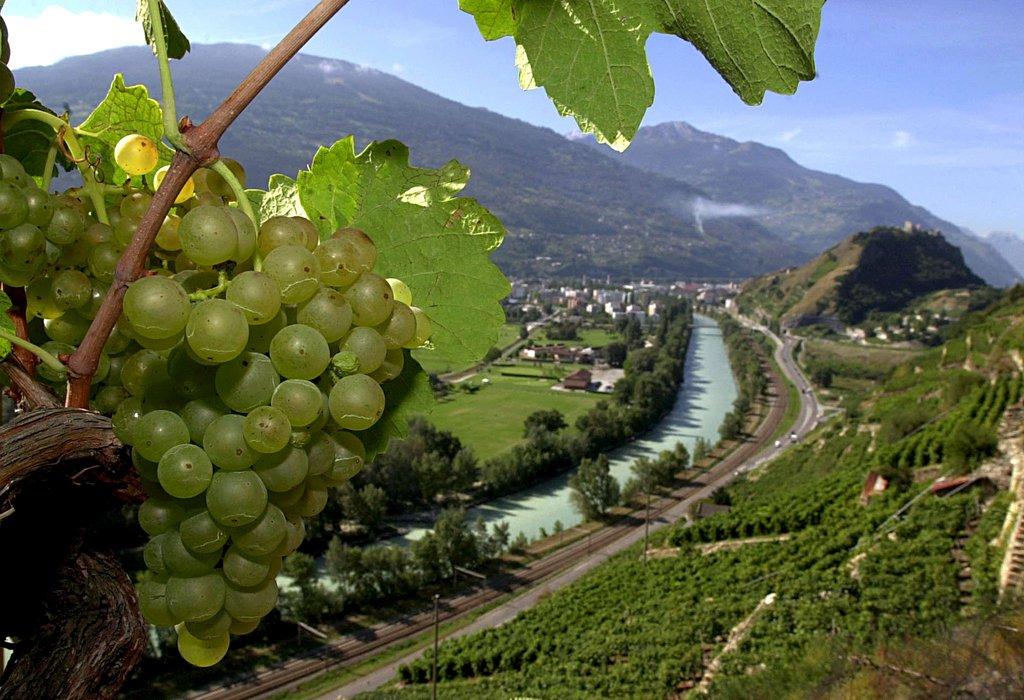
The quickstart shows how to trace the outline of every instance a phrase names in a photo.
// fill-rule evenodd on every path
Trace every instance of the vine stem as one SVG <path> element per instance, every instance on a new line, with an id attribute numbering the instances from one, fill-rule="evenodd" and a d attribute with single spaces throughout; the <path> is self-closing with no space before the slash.
<path id="1" fill-rule="evenodd" d="M 157 57 L 162 91 L 162 101 L 161 105 L 164 134 L 165 138 L 179 151 L 188 151 L 187 147 L 182 139 L 178 125 L 175 94 L 163 27 L 161 10 L 162 0 L 148 0 L 149 11 L 152 28 L 155 52 Z"/>
<path id="2" fill-rule="evenodd" d="M 48 192 L 50 186 L 56 161 L 57 149 L 57 138 L 56 136 L 47 153 L 42 176 L 42 189 Z"/>
<path id="3" fill-rule="evenodd" d="M 199 167 L 210 165 L 219 159 L 218 142 L 225 131 L 272 79 L 324 24 L 347 4 L 350 0 L 320 0 L 314 8 L 273 48 L 223 102 L 200 124 L 190 128 L 186 123 L 180 131 L 185 149 L 177 150 L 165 177 L 116 268 L 113 282 L 82 342 L 68 360 L 68 382 L 66 405 L 70 407 L 87 408 L 91 380 L 97 368 L 101 351 L 122 311 L 123 299 L 129 284 L 144 273 L 149 252 L 158 231 L 181 189 Z"/>
<path id="4" fill-rule="evenodd" d="M 209 299 L 217 296 L 229 288 L 230 282 L 225 271 L 221 270 L 218 275 L 218 284 L 214 287 L 194 292 L 188 295 L 190 300 L 199 301 Z"/>
<path id="5" fill-rule="evenodd" d="M 64 365 L 58 358 L 42 348 L 12 332 L 0 327 L 0 339 L 3 339 L 30 352 L 37 357 L 45 364 L 56 371 L 63 373 L 67 369 Z"/>

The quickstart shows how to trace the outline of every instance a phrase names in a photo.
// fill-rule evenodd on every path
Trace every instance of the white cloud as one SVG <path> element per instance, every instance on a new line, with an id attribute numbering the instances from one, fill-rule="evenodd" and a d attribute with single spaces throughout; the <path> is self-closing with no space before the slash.
<path id="1" fill-rule="evenodd" d="M 797 127 L 786 131 L 779 135 L 778 139 L 783 142 L 791 142 L 798 136 L 802 133 L 803 129 L 801 127 Z"/>
<path id="2" fill-rule="evenodd" d="M 910 132 L 903 130 L 898 130 L 894 132 L 891 143 L 892 147 L 899 149 L 909 147 L 913 142 L 913 136 Z"/>
<path id="3" fill-rule="evenodd" d="M 11 57 L 10 67 L 14 69 L 27 66 L 49 65 L 67 57 L 93 53 L 122 46 L 144 44 L 142 28 L 131 17 L 116 15 L 110 13 L 89 11 L 74 12 L 57 5 L 48 5 L 36 16 L 8 15 L 4 17 L 10 31 Z"/>
<path id="4" fill-rule="evenodd" d="M 396 62 L 391 65 L 391 72 L 398 74 L 404 73 L 406 67 L 400 63 Z"/>

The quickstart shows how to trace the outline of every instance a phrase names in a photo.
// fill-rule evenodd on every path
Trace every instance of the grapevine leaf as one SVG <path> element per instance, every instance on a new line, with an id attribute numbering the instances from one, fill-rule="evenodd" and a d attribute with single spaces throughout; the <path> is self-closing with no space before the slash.
<path id="1" fill-rule="evenodd" d="M 432 410 L 435 402 L 429 379 L 418 363 L 407 352 L 402 371 L 398 377 L 381 385 L 385 394 L 385 410 L 382 416 L 374 426 L 357 434 L 367 451 L 367 462 L 375 455 L 384 451 L 392 438 L 402 438 L 408 435 L 408 421 L 412 416 L 426 414 Z"/>
<path id="2" fill-rule="evenodd" d="M 257 218 L 261 222 L 273 216 L 306 216 L 299 200 L 296 181 L 282 174 L 273 174 L 269 179 L 267 191 L 252 189 L 246 191 L 250 201 L 254 208 Z"/>
<path id="3" fill-rule="evenodd" d="M 48 124 L 32 119 L 18 122 L 6 132 L 3 139 L 4 151 L 22 163 L 28 174 L 36 178 L 42 177 L 49 149 L 56 136 L 54 129 Z M 55 114 L 39 102 L 32 92 L 18 87 L 4 106 L 5 112 L 12 113 L 20 109 L 33 109 Z M 57 174 L 58 166 L 66 171 L 73 169 L 73 164 L 58 151 L 56 163 L 53 175 Z"/>
<path id="4" fill-rule="evenodd" d="M 191 48 L 189 40 L 185 36 L 164 2 L 160 0 L 159 5 L 163 31 L 168 57 L 174 59 L 181 59 Z M 153 46 L 155 41 L 149 4 L 148 0 L 138 0 L 137 5 L 136 20 L 142 24 L 147 45 Z"/>
<path id="5" fill-rule="evenodd" d="M 149 96 L 146 87 L 142 85 L 126 86 L 122 74 L 116 74 L 107 95 L 78 128 L 93 135 L 81 135 L 81 139 L 90 151 L 88 155 L 91 162 L 98 160 L 99 169 L 106 182 L 123 183 L 129 176 L 115 164 L 112 151 L 120 139 L 126 135 L 137 133 L 148 137 L 158 144 L 160 154 L 158 166 L 169 164 L 174 153 L 161 142 L 163 135 L 162 112 L 159 104 Z"/>
<path id="6" fill-rule="evenodd" d="M 13 320 L 9 317 L 7 312 L 13 305 L 11 300 L 5 292 L 0 291 L 0 328 L 12 334 L 16 334 L 16 330 Z M 0 360 L 6 357 L 12 352 L 12 344 L 4 338 L 0 336 Z"/>
<path id="7" fill-rule="evenodd" d="M 673 34 L 694 44 L 747 104 L 759 104 L 767 90 L 788 94 L 795 91 L 800 81 L 815 77 L 813 53 L 823 0 L 649 0 L 460 0 L 460 8 L 473 15 L 485 39 L 512 35 L 516 42 L 516 60 L 523 89 L 543 87 L 561 114 L 574 117 L 581 129 L 620 151 L 629 145 L 654 97 L 654 84 L 644 47 L 651 33 Z"/>
<path id="8" fill-rule="evenodd" d="M 432 348 L 421 351 L 454 362 L 477 362 L 495 343 L 505 315 L 499 302 L 510 292 L 510 285 L 488 256 L 504 239 L 504 229 L 498 219 L 472 199 L 455 196 L 468 183 L 469 171 L 454 160 L 438 170 L 410 167 L 408 148 L 396 141 L 374 142 L 357 155 L 351 136 L 317 152 L 309 169 L 299 174 L 298 187 L 301 204 L 324 236 L 343 226 L 354 226 L 367 232 L 377 244 L 379 256 L 376 272 L 404 280 L 412 290 L 414 304 L 422 308 L 432 322 Z"/>

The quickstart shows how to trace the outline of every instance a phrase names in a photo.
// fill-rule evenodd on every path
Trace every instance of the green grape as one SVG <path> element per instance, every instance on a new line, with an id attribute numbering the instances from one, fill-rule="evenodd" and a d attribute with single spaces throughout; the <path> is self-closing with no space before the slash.
<path id="1" fill-rule="evenodd" d="M 137 221 L 141 219 L 149 208 L 152 201 L 152 195 L 146 192 L 140 191 L 135 191 L 124 196 L 119 203 L 118 210 L 122 218 L 131 218 Z"/>
<path id="2" fill-rule="evenodd" d="M 296 315 L 296 321 L 301 324 L 309 326 L 320 332 L 328 343 L 334 343 L 341 339 L 349 330 L 351 326 L 353 314 L 350 306 L 341 293 L 328 287 L 322 287 L 313 297 L 299 306 Z"/>
<path id="3" fill-rule="evenodd" d="M 322 283 L 337 288 L 344 288 L 352 284 L 358 277 L 360 273 L 349 269 L 346 265 L 347 257 L 350 253 L 350 246 L 343 241 L 332 239 L 327 239 L 320 243 L 314 252 L 315 256 L 320 264 L 321 272 L 320 278 Z"/>
<path id="4" fill-rule="evenodd" d="M 15 287 L 26 287 L 34 278 L 39 270 L 17 270 L 7 266 L 4 261 L 2 255 L 0 255 L 0 282 L 8 286 Z M 0 247 L 2 247 L 3 232 L 0 230 Z"/>
<path id="5" fill-rule="evenodd" d="M 19 186 L 24 186 L 30 181 L 24 167 L 16 158 L 7 154 L 0 154 L 0 178 L 10 181 Z M 0 26 L 3 26 L 5 35 L 6 35 L 6 26 L 2 24 L 2 19 L 0 19 Z M 2 62 L 7 63 L 7 61 Z"/>
<path id="6" fill-rule="evenodd" d="M 178 415 L 166 410 L 157 410 L 145 414 L 137 423 L 133 432 L 134 445 L 142 456 L 152 461 L 159 461 L 164 454 L 171 448 L 177 445 L 188 443 L 190 438 L 188 429 L 184 422 Z"/>
<path id="7" fill-rule="evenodd" d="M 240 636 L 248 634 L 255 630 L 259 625 L 260 619 L 256 619 L 244 621 L 240 621 L 232 619 L 230 633 L 235 636 Z"/>
<path id="8" fill-rule="evenodd" d="M 46 381 L 53 383 L 63 383 L 67 377 L 66 369 L 57 370 L 44 363 L 40 363 L 36 369 L 38 376 Z M 51 340 L 41 345 L 42 349 L 57 357 L 66 354 L 68 355 L 74 352 L 74 346 L 63 342 Z"/>
<path id="9" fill-rule="evenodd" d="M 265 257 L 274 250 L 283 246 L 293 245 L 305 248 L 307 239 L 305 229 L 292 218 L 285 216 L 272 216 L 262 223 L 259 230 L 258 241 L 258 248 L 261 255 Z"/>
<path id="10" fill-rule="evenodd" d="M 244 352 L 238 357 L 219 366 L 216 371 L 215 386 L 217 394 L 231 409 L 240 413 L 247 413 L 260 406 L 268 405 L 279 381 L 279 377 L 267 355 L 248 352 Z"/>
<path id="11" fill-rule="evenodd" d="M 289 379 L 282 382 L 276 387 L 270 402 L 271 406 L 282 411 L 292 427 L 305 427 L 314 422 L 323 413 L 323 404 L 322 395 L 318 387 L 308 380 Z"/>
<path id="12" fill-rule="evenodd" d="M 167 357 L 167 373 L 181 398 L 192 400 L 212 395 L 214 391 L 214 384 L 216 373 L 215 367 L 199 363 L 190 355 L 188 343 L 180 343 L 170 350 Z"/>
<path id="13" fill-rule="evenodd" d="M 243 428 L 245 417 L 235 414 L 226 414 L 215 419 L 209 424 L 203 436 L 203 447 L 214 464 L 224 470 L 234 471 L 246 469 L 254 464 L 258 456 L 248 445 L 244 438 Z"/>
<path id="14" fill-rule="evenodd" d="M 305 246 L 308 250 L 313 251 L 318 247 L 320 240 L 320 235 L 314 224 L 307 218 L 299 216 L 292 216 L 291 219 L 303 230 L 305 237 Z"/>
<path id="15" fill-rule="evenodd" d="M 218 398 L 213 396 L 209 396 L 190 401 L 182 408 L 180 415 L 188 427 L 191 441 L 195 443 L 200 444 L 207 429 L 214 420 L 229 413 L 230 409 Z"/>
<path id="16" fill-rule="evenodd" d="M 357 436 L 348 432 L 339 431 L 332 434 L 336 442 L 336 449 L 334 466 L 329 478 L 336 484 L 341 484 L 358 474 L 364 465 L 366 453 L 365 448 Z"/>
<path id="17" fill-rule="evenodd" d="M 387 321 L 376 327 L 381 335 L 388 349 L 402 348 L 412 340 L 416 331 L 416 318 L 410 307 L 401 302 L 396 301 L 393 305 L 392 311 Z"/>
<path id="18" fill-rule="evenodd" d="M 365 430 L 377 422 L 384 410 L 385 396 L 379 385 L 370 377 L 360 374 L 356 374 L 340 378 L 332 388 L 329 397 L 330 412 L 335 422 L 342 428 L 349 430 Z"/>
<path id="19" fill-rule="evenodd" d="M 258 587 L 248 588 L 240 588 L 228 583 L 225 588 L 224 607 L 234 620 L 245 621 L 258 620 L 271 612 L 276 605 L 278 596 L 278 588 L 276 582 L 273 578 L 269 578 Z"/>
<path id="20" fill-rule="evenodd" d="M 233 259 L 240 263 L 249 260 L 257 252 L 257 231 L 254 223 L 243 211 L 233 207 L 225 207 L 224 209 L 232 219 L 236 227 L 237 251 Z"/>
<path id="21" fill-rule="evenodd" d="M 195 187 L 194 178 L 190 176 L 179 191 L 174 200 L 174 204 L 183 204 L 192 198 L 195 192 Z M 165 165 L 157 170 L 153 176 L 153 186 L 154 190 L 158 190 L 170 169 L 170 165 Z"/>
<path id="22" fill-rule="evenodd" d="M 105 382 L 110 366 L 110 358 L 105 353 L 101 353 L 98 358 L 97 368 L 93 375 L 90 384 L 94 386 Z"/>
<path id="23" fill-rule="evenodd" d="M 236 545 L 232 545 L 225 554 L 223 565 L 224 576 L 228 583 L 243 588 L 248 588 L 257 586 L 264 582 L 269 577 L 271 569 L 270 562 L 270 557 L 248 555 L 240 550 Z M 282 531 L 278 543 L 283 539 L 284 531 Z M 281 514 L 282 521 L 285 519 Z"/>
<path id="24" fill-rule="evenodd" d="M 187 293 L 181 284 L 170 278 L 159 276 L 148 276 L 137 280 L 130 285 L 124 297 L 124 312 L 136 333 L 150 339 L 163 339 L 175 336 L 183 331 L 189 318 L 191 307 Z"/>
<path id="25" fill-rule="evenodd" d="M 306 532 L 304 521 L 300 518 L 289 518 L 287 522 L 289 526 L 287 536 L 278 549 L 274 552 L 274 556 L 284 557 L 298 549 L 305 537 Z"/>
<path id="26" fill-rule="evenodd" d="M 5 265 L 16 271 L 38 271 L 46 261 L 46 240 L 41 230 L 32 224 L 25 223 L 0 233 L 0 254 Z"/>
<path id="27" fill-rule="evenodd" d="M 165 499 L 149 498 L 139 507 L 138 518 L 140 525 L 145 532 L 151 536 L 159 535 L 170 531 L 177 527 L 184 520 L 184 510 L 179 503 L 171 499 Z"/>
<path id="28" fill-rule="evenodd" d="M 201 302 L 192 309 L 187 322 L 185 332 L 188 343 L 200 359 L 210 362 L 223 363 L 235 358 L 243 351 L 248 341 L 248 325 L 242 312 L 232 303 L 223 299 L 210 299 Z"/>
<path id="29" fill-rule="evenodd" d="M 112 240 L 112 228 L 105 224 L 95 222 L 88 225 L 80 237 L 73 243 L 63 248 L 62 264 L 71 267 L 87 267 L 89 255 L 96 246 Z"/>
<path id="30" fill-rule="evenodd" d="M 231 533 L 231 539 L 240 552 L 249 557 L 265 557 L 278 548 L 288 531 L 288 522 L 280 509 L 272 504 L 267 504 L 266 509 L 256 522 L 237 531 Z"/>
<path id="31" fill-rule="evenodd" d="M 306 488 L 305 483 L 301 483 L 293 488 L 282 492 L 269 492 L 268 501 L 282 509 L 295 505 L 301 498 Z M 279 552 L 279 549 L 274 552 Z"/>
<path id="32" fill-rule="evenodd" d="M 121 355 L 110 356 L 108 374 L 105 382 L 112 387 L 123 389 L 121 378 L 121 371 L 126 357 Z M 124 389 L 126 393 L 125 398 L 131 393 Z M 109 350 L 105 345 L 104 352 Z"/>
<path id="33" fill-rule="evenodd" d="M 337 451 L 342 448 L 330 434 L 325 432 L 317 432 L 308 442 L 305 447 L 308 463 L 308 477 L 318 476 L 332 472 Z"/>
<path id="34" fill-rule="evenodd" d="M 113 227 L 114 240 L 122 249 L 126 247 L 134 237 L 139 225 L 139 219 L 122 216 L 118 222 Z"/>
<path id="35" fill-rule="evenodd" d="M 201 621 L 211 619 L 224 608 L 226 589 L 223 579 L 219 572 L 211 572 L 186 578 L 173 576 L 167 580 L 167 601 L 170 612 L 177 619 L 187 621 Z"/>
<path id="36" fill-rule="evenodd" d="M 170 612 L 166 595 L 166 585 L 160 582 L 148 580 L 137 583 L 137 594 L 140 611 L 148 623 L 163 627 L 172 626 L 178 622 Z"/>
<path id="37" fill-rule="evenodd" d="M 133 447 L 131 454 L 132 463 L 136 468 L 142 478 L 149 481 L 158 481 L 158 463 L 148 460 L 141 456 L 137 449 Z"/>
<path id="38" fill-rule="evenodd" d="M 287 317 L 283 309 L 267 322 L 259 325 L 250 326 L 249 339 L 246 349 L 255 352 L 263 354 L 269 353 L 272 340 L 277 334 L 288 325 Z"/>
<path id="39" fill-rule="evenodd" d="M 201 639 L 193 635 L 183 626 L 178 626 L 177 646 L 179 653 L 184 660 L 194 666 L 203 668 L 214 666 L 224 658 L 230 646 L 230 636 L 226 633 L 210 639 Z"/>
<path id="40" fill-rule="evenodd" d="M 410 307 L 413 313 L 416 321 L 416 331 L 412 339 L 404 347 L 412 349 L 424 346 L 428 341 L 432 332 L 432 325 L 430 319 L 422 310 L 417 307 Z"/>
<path id="41" fill-rule="evenodd" d="M 23 224 L 28 220 L 29 214 L 28 203 L 24 194 L 19 187 L 9 182 L 0 182 L 0 229 L 11 229 Z"/>
<path id="42" fill-rule="evenodd" d="M 293 447 L 288 447 L 278 453 L 262 455 L 253 468 L 268 490 L 274 492 L 282 492 L 287 491 L 302 483 L 308 473 L 308 458 L 303 450 Z"/>
<path id="43" fill-rule="evenodd" d="M 232 619 L 226 611 L 222 610 L 211 619 L 198 622 L 186 622 L 185 627 L 188 633 L 199 640 L 206 640 L 210 641 L 220 639 L 230 633 Z"/>
<path id="44" fill-rule="evenodd" d="M 386 278 L 387 281 L 392 290 L 392 295 L 394 300 L 408 306 L 412 305 L 412 294 L 410 289 L 406 283 L 400 279 L 394 278 Z"/>
<path id="45" fill-rule="evenodd" d="M 32 281 L 25 290 L 26 296 L 26 313 L 29 318 L 37 318 L 50 319 L 60 317 L 64 312 L 64 308 L 58 305 L 52 293 L 52 279 L 45 277 L 39 277 Z"/>
<path id="46" fill-rule="evenodd" d="M 204 492 L 211 482 L 213 473 L 213 465 L 202 448 L 191 444 L 180 444 L 167 450 L 160 459 L 158 467 L 158 480 L 165 491 L 176 498 L 187 499 L 197 496 Z"/>
<path id="47" fill-rule="evenodd" d="M 78 309 L 78 313 L 85 318 L 92 320 L 99 311 L 108 291 L 109 287 L 96 281 L 90 281 L 91 288 L 89 298 L 86 304 Z M 126 343 L 129 339 L 125 338 Z"/>
<path id="48" fill-rule="evenodd" d="M 210 205 L 202 205 L 193 209 L 183 216 L 178 232 L 184 254 L 200 265 L 213 266 L 234 258 L 238 252 L 238 234 L 234 221 L 224 208 Z"/>
<path id="49" fill-rule="evenodd" d="M 270 356 L 275 368 L 281 376 L 290 379 L 314 379 L 324 372 L 330 362 L 331 356 L 328 344 L 321 334 L 311 327 L 299 324 L 295 324 L 286 327 L 276 334 L 270 344 Z"/>
<path id="50" fill-rule="evenodd" d="M 281 295 L 275 280 L 264 272 L 246 271 L 234 278 L 226 293 L 226 299 L 241 309 L 250 325 L 261 325 L 270 321 L 279 313 L 281 306 Z"/>
<path id="51" fill-rule="evenodd" d="M 219 282 L 219 275 L 217 271 L 208 269 L 201 270 L 195 269 L 191 269 L 175 273 L 172 278 L 180 284 L 189 293 L 203 291 L 218 286 Z"/>
<path id="52" fill-rule="evenodd" d="M 340 344 L 340 351 L 347 351 L 353 353 L 358 360 L 358 372 L 368 374 L 380 367 L 385 358 L 387 350 L 385 343 L 382 337 L 375 329 L 367 327 L 354 327 Z"/>
<path id="53" fill-rule="evenodd" d="M 68 311 L 58 318 L 44 319 L 44 328 L 46 335 L 54 341 L 71 346 L 77 345 L 84 339 L 90 324 L 89 320 L 72 311 Z"/>
<path id="54" fill-rule="evenodd" d="M 211 515 L 218 523 L 227 527 L 241 527 L 255 521 L 263 512 L 267 504 L 267 490 L 262 481 L 251 469 L 241 471 L 219 471 L 214 474 L 213 480 L 207 491 L 206 498 L 208 508 Z"/>
<path id="55" fill-rule="evenodd" d="M 112 426 L 116 437 L 125 444 L 133 444 L 135 429 L 143 414 L 142 398 L 134 396 L 122 402 L 112 417 Z"/>
<path id="56" fill-rule="evenodd" d="M 391 314 L 393 306 L 391 287 L 383 278 L 370 272 L 364 272 L 345 292 L 345 296 L 352 308 L 354 324 L 361 326 L 376 326 L 386 321 Z"/>
<path id="57" fill-rule="evenodd" d="M 195 262 L 188 257 L 184 252 L 180 252 L 175 256 L 173 264 L 174 271 L 177 273 L 190 270 L 195 270 L 199 267 Z"/>
<path id="58" fill-rule="evenodd" d="M 120 258 L 121 253 L 116 244 L 109 242 L 104 242 L 95 246 L 88 255 L 88 268 L 93 277 L 105 284 L 109 284 L 113 281 L 116 267 Z"/>
<path id="59" fill-rule="evenodd" d="M 121 383 L 133 396 L 142 396 L 149 389 L 160 383 L 168 382 L 170 378 L 167 372 L 167 360 L 156 351 L 143 348 L 125 359 L 121 369 Z"/>
<path id="60" fill-rule="evenodd" d="M 331 238 L 342 242 L 347 248 L 345 257 L 349 269 L 357 273 L 368 272 L 372 270 L 377 260 L 377 250 L 375 244 L 365 232 L 355 228 L 343 228 L 336 231 Z"/>
<path id="61" fill-rule="evenodd" d="M 259 406 L 248 414 L 243 425 L 243 435 L 247 443 L 253 450 L 265 454 L 277 452 L 287 446 L 290 436 L 291 426 L 287 416 L 281 409 L 271 406 Z"/>
<path id="62" fill-rule="evenodd" d="M 101 388 L 96 394 L 94 398 L 94 402 L 97 412 L 108 414 L 112 414 L 123 401 L 130 396 L 129 392 L 121 386 L 114 386 L 108 385 Z"/>
<path id="63" fill-rule="evenodd" d="M 315 489 L 308 485 L 302 497 L 294 507 L 297 513 L 304 517 L 314 517 L 322 512 L 326 506 L 328 499 L 328 493 L 326 489 Z"/>
<path id="64" fill-rule="evenodd" d="M 115 146 L 114 151 L 114 158 L 117 165 L 130 176 L 144 175 L 150 172 L 157 166 L 159 155 L 157 144 L 152 139 L 140 134 L 130 134 L 121 138 Z"/>
<path id="65" fill-rule="evenodd" d="M 180 217 L 168 214 L 157 233 L 155 239 L 156 244 L 165 251 L 181 251 L 181 242 L 179 234 L 179 229 L 181 221 Z"/>
<path id="66" fill-rule="evenodd" d="M 161 541 L 161 548 L 164 564 L 171 575 L 183 577 L 201 576 L 212 571 L 220 559 L 221 555 L 219 550 L 203 554 L 190 551 L 184 544 L 177 530 L 172 529 L 166 533 L 158 536 Z"/>
<path id="67" fill-rule="evenodd" d="M 287 245 L 272 249 L 264 258 L 263 268 L 266 273 L 273 278 L 278 285 L 283 304 L 299 304 L 309 299 L 318 291 L 320 270 L 319 263 L 314 255 L 305 248 L 298 245 Z"/>
<path id="68" fill-rule="evenodd" d="M 210 192 L 221 197 L 233 197 L 233 191 L 231 187 L 221 175 L 212 169 L 204 169 L 204 187 Z M 224 163 L 243 187 L 244 187 L 246 179 L 244 167 L 237 161 L 230 158 L 223 158 L 219 159 Z"/>
<path id="69" fill-rule="evenodd" d="M 30 210 L 29 217 L 30 222 L 38 226 L 46 226 L 44 234 L 48 241 L 59 246 L 67 246 L 78 240 L 85 230 L 85 218 L 73 208 L 65 206 L 59 206 L 51 213 L 49 221 L 45 224 L 38 224 L 33 219 L 32 203 L 29 199 Z M 39 219 L 44 215 L 40 214 Z"/>
<path id="70" fill-rule="evenodd" d="M 179 522 L 179 534 L 183 545 L 191 551 L 201 554 L 207 554 L 215 552 L 220 552 L 228 540 L 228 535 L 205 509 Z"/>
<path id="71" fill-rule="evenodd" d="M 143 552 L 143 561 L 148 570 L 161 577 L 168 575 L 167 567 L 163 555 L 163 542 L 167 537 L 167 532 L 151 538 L 144 547 Z"/>
<path id="72" fill-rule="evenodd" d="M 371 373 L 370 376 L 379 383 L 384 383 L 392 380 L 398 377 L 403 371 L 405 354 L 401 348 L 387 350 L 384 360 L 378 369 Z"/>

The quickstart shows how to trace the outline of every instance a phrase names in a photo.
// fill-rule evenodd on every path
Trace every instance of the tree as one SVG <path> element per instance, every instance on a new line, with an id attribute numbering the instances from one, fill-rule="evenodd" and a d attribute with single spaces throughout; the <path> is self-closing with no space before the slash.
<path id="1" fill-rule="evenodd" d="M 285 560 L 283 571 L 292 578 L 295 587 L 287 590 L 281 595 L 281 614 L 285 620 L 315 624 L 340 610 L 338 596 L 331 593 L 320 579 L 314 558 L 299 551 L 288 556 Z"/>
<path id="2" fill-rule="evenodd" d="M 564 416 L 558 409 L 543 409 L 532 413 L 524 420 L 524 437 L 528 437 L 538 429 L 543 429 L 553 433 L 559 432 L 567 426 Z"/>
<path id="3" fill-rule="evenodd" d="M 136 188 L 128 208 L 137 208 L 137 226 L 116 228 L 124 250 L 106 282 L 110 286 L 73 343 L 52 352 L 29 341 L 24 288 L 33 278 L 4 267 L 1 304 L 12 320 L 0 326 L 0 367 L 18 401 L 22 414 L 0 432 L 0 514 L 17 507 L 0 532 L 0 550 L 25 573 L 0 582 L 0 600 L 18 601 L 18 610 L 5 618 L 3 633 L 15 640 L 15 654 L 0 687 L 0 697 L 112 698 L 145 648 L 145 634 L 132 581 L 109 548 L 114 539 L 99 523 L 116 523 L 122 505 L 143 500 L 141 482 L 120 439 L 134 442 L 134 419 L 145 422 L 144 435 L 182 435 L 178 422 L 140 405 L 123 411 L 114 422 L 89 408 L 95 379 L 106 373 L 105 351 L 125 308 L 125 296 L 139 279 L 141 288 L 169 284 L 168 278 L 149 274 L 152 250 L 179 198 L 187 201 L 195 173 L 204 167 L 202 181 L 233 199 L 242 218 L 221 212 L 222 256 L 208 265 L 226 264 L 270 217 L 308 213 L 301 241 L 310 242 L 344 228 L 366 230 L 384 252 L 374 269 L 398 279 L 417 272 L 412 291 L 422 309 L 430 309 L 435 351 L 456 361 L 477 361 L 492 343 L 503 317 L 497 304 L 509 285 L 486 258 L 504 237 L 500 224 L 473 200 L 453 197 L 469 175 L 457 164 L 427 175 L 408 166 L 405 147 L 395 142 L 373 144 L 357 155 L 349 138 L 319 152 L 299 179 L 279 178 L 251 198 L 217 147 L 221 136 L 275 75 L 348 0 L 321 0 L 218 108 L 198 125 L 176 112 L 170 59 L 182 57 L 190 46 L 161 0 L 142 0 L 137 11 L 160 67 L 162 104 L 116 80 L 102 107 L 79 126 L 24 99 L 2 95 L 4 148 L 44 187 L 49 187 L 55 162 L 79 169 L 85 186 L 62 201 L 62 222 L 86 215 L 106 224 L 106 208 L 119 202 L 138 157 L 111 157 L 124 137 L 144 156 L 168 164 L 155 194 Z M 640 11 L 623 25 L 617 6 L 599 6 L 592 15 L 596 27 L 619 22 L 626 38 L 615 49 L 594 46 L 594 27 L 580 21 L 566 6 L 543 0 L 514 13 L 511 6 L 468 0 L 461 6 L 478 20 L 485 39 L 512 36 L 535 85 L 544 88 L 562 111 L 604 142 L 626 147 L 654 96 L 643 46 L 651 32 L 669 33 L 696 44 L 745 101 L 758 103 L 766 90 L 789 92 L 814 76 L 813 51 L 820 14 L 820 0 L 797 0 L 788 12 L 786 26 L 801 26 L 800 37 L 782 32 L 759 35 L 760 21 L 735 23 L 711 45 L 704 42 L 711 28 L 704 13 Z M 238 352 L 250 319 L 224 297 L 234 271 L 223 269 L 191 295 L 203 318 L 231 319 Z M 400 416 L 430 399 L 428 378 L 407 361 Z M 392 416 L 376 434 L 366 434 L 368 460 L 406 428 Z M 440 232 L 465 239 L 464 257 L 438 256 L 433 246 Z M 144 607 L 151 618 L 168 619 L 158 613 L 160 580 L 140 582 Z M 408 202 L 407 182 L 435 183 L 437 191 L 423 192 L 424 206 Z M 610 64 L 617 68 L 581 83 L 576 71 Z M 229 346 L 211 342 L 205 362 L 227 357 Z M 35 377 L 37 373 L 65 392 L 64 407 Z M 138 533 L 121 530 L 123 548 L 138 546 Z M 150 459 L 141 454 L 136 465 L 154 481 Z M 212 382 L 199 363 L 189 382 Z M 303 496 L 303 512 L 313 512 L 320 496 Z M 385 160 L 392 179 L 372 178 Z M 182 395 L 162 386 L 169 407 Z M 380 496 L 364 488 L 361 500 L 381 502 Z M 263 469 L 263 477 L 275 480 L 285 470 Z M 768 9 L 751 9 L 758 18 L 771 22 Z M 193 261 L 206 266 L 204 252 L 194 250 Z M 576 50 L 573 61 L 562 60 L 558 52 Z M 133 331 L 158 332 L 157 327 L 132 325 Z M 473 277 L 472 290 L 452 280 Z M 345 199 L 344 212 L 325 203 Z M 242 469 L 234 479 L 255 483 Z M 762 50 L 729 50 L 761 43 Z M 31 121 L 39 129 L 14 129 Z M 20 347 L 9 358 L 9 340 Z M 172 334 L 143 340 L 166 342 Z M 315 439 L 314 429 L 298 439 Z M 561 41 L 545 41 L 552 31 Z M 22 138 L 38 139 L 30 148 Z M 338 382 L 362 382 L 350 376 Z"/>
<path id="4" fill-rule="evenodd" d="M 367 484 L 358 490 L 349 483 L 341 490 L 342 503 L 345 513 L 361 525 L 372 531 L 379 530 L 387 513 L 387 495 L 382 489 L 372 484 Z"/>
<path id="5" fill-rule="evenodd" d="M 619 503 L 620 491 L 618 481 L 611 475 L 607 456 L 603 454 L 596 459 L 584 459 L 569 481 L 571 490 L 570 497 L 575 508 L 587 519 L 596 519 L 603 518 L 611 507 Z"/>
<path id="6" fill-rule="evenodd" d="M 824 388 L 828 388 L 831 387 L 834 377 L 834 371 L 831 366 L 820 364 L 813 369 L 811 374 L 811 378 L 814 383 Z"/>
<path id="7" fill-rule="evenodd" d="M 605 346 L 605 354 L 607 361 L 610 366 L 619 368 L 623 366 L 626 360 L 628 349 L 624 342 L 614 341 Z"/>

